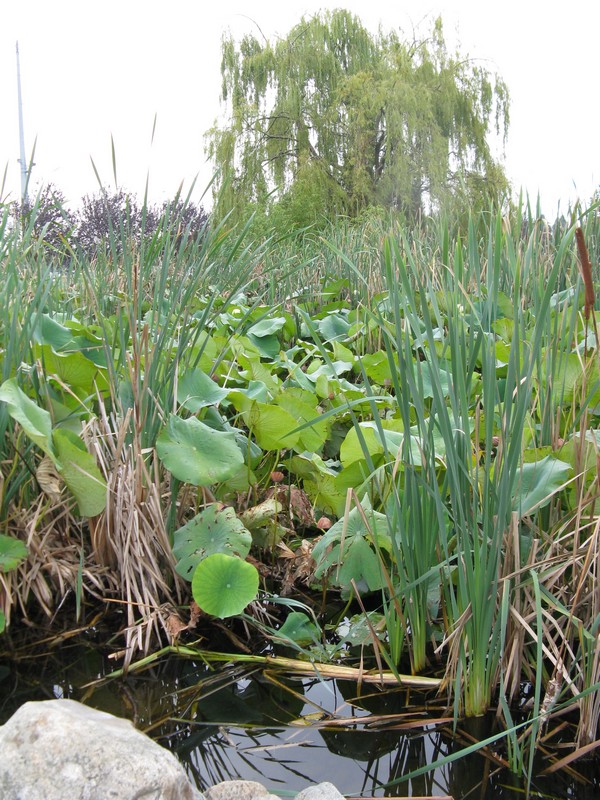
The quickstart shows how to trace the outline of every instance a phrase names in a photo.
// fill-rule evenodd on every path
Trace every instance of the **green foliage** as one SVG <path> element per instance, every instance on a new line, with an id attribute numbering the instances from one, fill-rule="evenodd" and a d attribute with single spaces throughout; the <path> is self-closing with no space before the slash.
<path id="1" fill-rule="evenodd" d="M 28 550 L 25 544 L 20 540 L 0 533 L 0 572 L 6 573 L 17 568 L 28 556 Z M 0 634 L 3 633 L 6 627 L 6 617 L 3 610 L 0 608 Z"/>
<path id="2" fill-rule="evenodd" d="M 0 533 L 0 572 L 7 572 L 14 569 L 27 557 L 28 553 L 27 546 L 20 540 Z"/>
<path id="3" fill-rule="evenodd" d="M 41 408 L 22 391 L 13 378 L 4 382 L 0 388 L 0 400 L 6 403 L 9 415 L 19 423 L 26 434 L 52 461 L 76 500 L 79 513 L 83 516 L 96 516 L 106 507 L 106 483 L 101 474 L 94 458 L 89 452 L 78 435 L 67 429 L 52 426 L 50 413 Z"/>
<path id="4" fill-rule="evenodd" d="M 371 592 L 382 588 L 385 584 L 381 563 L 380 548 L 390 551 L 390 543 L 386 519 L 384 515 L 371 509 L 366 497 L 360 507 L 354 508 L 342 519 L 335 523 L 315 546 L 313 552 L 313 557 L 316 563 L 315 577 L 328 576 L 328 582 L 341 588 L 347 596 L 353 591 L 353 582 L 359 593 Z"/>
<path id="5" fill-rule="evenodd" d="M 255 207 L 272 214 L 275 225 L 307 226 L 322 223 L 327 217 L 358 214 L 371 205 L 398 209 L 415 218 L 427 207 L 441 207 L 452 197 L 486 206 L 490 199 L 499 200 L 508 190 L 502 168 L 493 160 L 487 138 L 493 128 L 506 137 L 508 125 L 508 91 L 502 80 L 458 53 L 448 53 L 439 18 L 423 41 L 404 40 L 395 32 L 371 35 L 357 18 L 347 11 L 337 10 L 302 19 L 285 37 L 272 44 L 247 35 L 238 45 L 228 36 L 222 43 L 222 98 L 227 110 L 227 124 L 208 133 L 208 151 L 219 172 L 214 188 L 217 219 L 232 211 L 236 217 Z"/>
<path id="6" fill-rule="evenodd" d="M 246 238 L 249 230 L 222 226 L 188 248 L 166 230 L 138 250 L 123 240 L 114 261 L 76 264 L 69 275 L 45 269 L 47 250 L 4 229 L 0 244 L 7 266 L 0 279 L 2 497 L 2 520 L 7 530 L 30 504 L 59 527 L 72 517 L 39 500 L 34 475 L 40 452 L 48 454 L 75 494 L 82 513 L 93 513 L 85 504 L 108 496 L 81 435 L 84 423 L 104 464 L 113 463 L 115 451 L 103 445 L 117 442 L 119 455 L 109 500 L 131 484 L 118 484 L 119 467 L 130 458 L 139 470 L 139 496 L 125 493 L 141 523 L 138 550 L 124 552 L 127 570 L 148 568 L 125 600 L 140 615 L 138 588 L 171 564 L 171 554 L 204 609 L 220 617 L 240 613 L 256 595 L 259 575 L 245 560 L 253 548 L 277 554 L 305 539 L 325 589 L 350 596 L 355 586 L 369 609 L 337 632 L 346 645 L 374 646 L 393 670 L 408 656 L 413 673 L 427 669 L 432 657 L 447 657 L 447 678 L 458 712 L 481 713 L 498 694 L 506 720 L 522 678 L 535 674 L 538 711 L 552 656 L 558 653 L 576 691 L 592 693 L 597 676 L 597 462 L 600 401 L 596 336 L 582 312 L 582 293 L 572 247 L 573 229 L 515 216 L 473 215 L 460 222 L 431 219 L 407 227 L 400 216 L 369 212 L 353 223 L 345 219 L 323 230 L 327 235 L 301 234 L 254 247 Z M 290 616 L 280 632 L 304 646 L 319 635 L 308 617 Z M 592 248 L 598 246 L 598 219 L 594 210 L 580 220 Z M 83 522 L 80 576 L 88 574 L 87 529 Z M 174 540 L 151 538 L 166 517 Z M 121 532 L 129 548 L 138 529 Z M 585 735 L 596 730 L 591 706 Z M 350 508 L 348 494 L 364 500 Z M 154 496 L 153 517 L 144 520 Z"/>
<path id="7" fill-rule="evenodd" d="M 255 567 L 242 559 L 216 552 L 202 560 L 195 569 L 192 579 L 192 592 L 197 605 L 208 614 L 222 619 L 241 614 L 248 604 L 255 599 L 258 591 L 259 575 Z"/>
<path id="8" fill-rule="evenodd" d="M 210 504 L 174 534 L 173 553 L 178 560 L 176 571 L 183 577 L 190 581 L 197 565 L 205 558 L 215 553 L 219 553 L 244 558 L 248 555 L 252 542 L 251 534 L 244 526 L 232 508 L 220 508 L 218 504 Z"/>
<path id="9" fill-rule="evenodd" d="M 278 636 L 284 639 L 290 640 L 300 647 L 305 647 L 314 644 L 319 643 L 321 638 L 319 629 L 309 618 L 305 613 L 292 611 L 288 615 L 284 623 L 277 632 Z"/>
<path id="10" fill-rule="evenodd" d="M 212 428 L 195 418 L 183 419 L 172 413 L 165 427 L 158 436 L 156 443 L 157 452 L 165 466 L 177 480 L 199 486 L 209 486 L 233 477 L 244 463 L 243 455 L 236 443 L 234 432 L 219 431 Z"/>
<path id="11" fill-rule="evenodd" d="M 32 238 L 41 243 L 60 259 L 69 252 L 68 242 L 76 226 L 76 215 L 66 207 L 64 194 L 54 184 L 46 184 L 37 190 L 34 202 L 27 200 L 23 203 L 16 203 L 13 210 L 15 216 L 18 220 L 22 229 L 28 229 Z"/>
<path id="12" fill-rule="evenodd" d="M 199 368 L 185 370 L 180 377 L 177 386 L 177 397 L 178 403 L 189 411 L 195 413 L 208 406 L 217 405 L 227 396 L 228 392 L 220 387 Z"/>
<path id="13" fill-rule="evenodd" d="M 549 504 L 560 488 L 564 486 L 573 475 L 573 469 L 571 465 L 553 455 L 549 455 L 540 458 L 536 453 L 525 453 L 523 456 L 535 459 L 523 464 L 519 473 L 514 492 L 513 507 L 520 517 L 524 517 L 533 511 Z"/>

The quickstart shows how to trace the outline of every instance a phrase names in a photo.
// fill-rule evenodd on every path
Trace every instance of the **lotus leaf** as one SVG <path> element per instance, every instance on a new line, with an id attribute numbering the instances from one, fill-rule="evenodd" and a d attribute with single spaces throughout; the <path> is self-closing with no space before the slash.
<path id="1" fill-rule="evenodd" d="M 291 388 L 278 396 L 276 401 L 277 405 L 284 409 L 296 419 L 296 427 L 310 423 L 310 425 L 299 431 L 298 449 L 314 452 L 320 452 L 327 438 L 329 428 L 331 424 L 331 418 L 322 421 L 318 420 L 321 412 L 317 409 L 317 399 L 314 394 L 298 388 Z"/>
<path id="2" fill-rule="evenodd" d="M 297 420 L 284 409 L 278 406 L 257 402 L 253 402 L 249 410 L 242 413 L 244 420 L 260 447 L 266 450 L 279 450 L 294 447 L 300 438 L 300 432 L 291 433 L 297 428 Z"/>
<path id="3" fill-rule="evenodd" d="M 35 348 L 36 356 L 42 360 L 46 374 L 50 377 L 56 377 L 61 384 L 65 384 L 77 392 L 83 392 L 87 395 L 94 393 L 97 388 L 104 390 L 108 387 L 106 371 L 88 358 L 80 350 L 67 353 L 56 353 L 50 345 L 40 345 Z"/>
<path id="4" fill-rule="evenodd" d="M 228 394 L 228 390 L 222 388 L 200 369 L 186 370 L 179 379 L 177 387 L 177 399 L 179 403 L 192 413 L 196 413 L 205 407 L 219 404 Z"/>
<path id="5" fill-rule="evenodd" d="M 197 565 L 205 558 L 216 553 L 220 553 L 245 558 L 249 551 L 252 543 L 252 535 L 237 516 L 233 508 L 220 508 L 220 504 L 211 504 L 186 524 L 175 532 L 173 551 L 178 561 L 176 567 L 177 574 L 190 581 Z"/>
<path id="6" fill-rule="evenodd" d="M 58 428 L 53 431 L 52 439 L 56 453 L 58 469 L 68 487 L 77 501 L 79 513 L 83 516 L 93 517 L 102 512 L 106 505 L 106 484 L 100 472 L 93 456 L 89 453 L 81 439 L 70 430 Z"/>
<path id="7" fill-rule="evenodd" d="M 184 419 L 172 414 L 166 426 L 158 436 L 156 445 L 158 454 L 165 466 L 178 480 L 200 486 L 208 486 L 228 479 L 234 476 L 243 464 L 243 456 L 236 442 L 234 433 L 214 430 L 196 418 Z"/>
<path id="8" fill-rule="evenodd" d="M 320 632 L 317 626 L 311 621 L 307 615 L 301 612 L 291 612 L 287 617 L 284 623 L 278 631 L 278 635 L 283 638 L 288 639 L 300 646 L 305 646 L 320 642 Z"/>
<path id="9" fill-rule="evenodd" d="M 0 572 L 7 572 L 16 568 L 28 555 L 28 549 L 22 540 L 9 536 L 0 533 Z"/>
<path id="10" fill-rule="evenodd" d="M 259 321 L 249 328 L 248 333 L 259 338 L 268 337 L 282 329 L 286 322 L 285 317 L 275 317 L 271 318 L 266 318 Z"/>
<path id="11" fill-rule="evenodd" d="M 29 438 L 48 455 L 54 458 L 51 441 L 52 427 L 50 415 L 46 410 L 42 409 L 21 390 L 15 379 L 9 379 L 3 383 L 0 389 L 0 400 L 6 402 L 10 416 L 19 423 Z"/>
<path id="12" fill-rule="evenodd" d="M 518 475 L 513 502 L 513 509 L 519 513 L 522 517 L 548 504 L 552 498 L 573 473 L 571 465 L 549 455 L 532 463 L 524 463 Z"/>
<path id="13" fill-rule="evenodd" d="M 374 591 L 383 587 L 385 583 L 379 554 L 373 549 L 373 543 L 382 544 L 387 551 L 391 548 L 387 522 L 385 515 L 372 511 L 368 498 L 364 497 L 361 510 L 353 508 L 345 519 L 338 520 L 313 548 L 313 557 L 317 565 L 315 572 L 316 579 L 328 574 L 328 580 L 334 585 L 340 586 L 346 595 L 352 590 L 352 579 L 360 591 Z"/>
<path id="14" fill-rule="evenodd" d="M 207 557 L 198 564 L 192 578 L 192 592 L 195 600 L 199 607 L 208 614 L 222 619 L 242 613 L 246 606 L 255 599 L 258 592 L 259 574 L 255 567 L 242 559 L 219 553 Z"/>

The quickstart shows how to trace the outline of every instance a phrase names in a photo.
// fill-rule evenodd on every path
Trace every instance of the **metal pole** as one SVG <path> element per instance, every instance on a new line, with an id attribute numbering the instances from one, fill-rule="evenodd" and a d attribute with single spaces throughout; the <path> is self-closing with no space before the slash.
<path id="1" fill-rule="evenodd" d="M 25 155 L 24 130 L 23 119 L 22 102 L 21 83 L 20 70 L 19 51 L 18 40 L 16 46 L 17 70 L 18 98 L 19 127 L 20 155 L 19 161 L 21 168 L 21 199 L 22 205 L 26 205 L 27 197 L 28 171 L 27 163 Z"/>

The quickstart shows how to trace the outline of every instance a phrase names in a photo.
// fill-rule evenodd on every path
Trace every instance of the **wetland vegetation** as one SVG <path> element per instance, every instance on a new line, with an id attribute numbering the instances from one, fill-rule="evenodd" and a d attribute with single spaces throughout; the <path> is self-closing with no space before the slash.
<path id="1" fill-rule="evenodd" d="M 600 229 L 597 201 L 551 224 L 531 207 L 468 191 L 447 202 L 429 180 L 430 214 L 399 201 L 383 210 L 378 181 L 361 209 L 356 181 L 346 183 L 346 205 L 314 176 L 294 183 L 272 207 L 217 208 L 213 217 L 184 213 L 189 204 L 178 201 L 153 213 L 128 201 L 111 217 L 108 193 L 101 194 L 108 222 L 100 237 L 76 240 L 63 232 L 73 219 L 43 217 L 41 201 L 22 214 L 5 203 L 0 222 L 0 520 L 0 627 L 5 654 L 21 658 L 20 633 L 25 626 L 52 638 L 54 628 L 92 631 L 102 618 L 115 626 L 102 645 L 112 651 L 115 675 L 155 668 L 167 656 L 199 663 L 223 660 L 286 673 L 422 691 L 445 727 L 495 711 L 498 727 L 492 735 L 465 745 L 462 756 L 483 747 L 529 788 L 535 771 L 577 770 L 577 760 L 595 755 L 600 709 L 598 468 L 600 381 L 595 293 Z M 444 60 L 439 38 L 435 58 L 422 57 L 420 79 L 427 81 Z M 225 203 L 236 176 L 216 187 Z M 242 74 L 230 48 L 227 75 Z M 401 52 L 399 42 L 389 39 L 383 56 Z M 484 92 L 482 73 L 469 91 Z M 456 751 L 443 757 L 438 767 L 458 759 Z M 296 129 L 297 142 L 316 147 Z M 227 138 L 212 132 L 221 149 Z"/>

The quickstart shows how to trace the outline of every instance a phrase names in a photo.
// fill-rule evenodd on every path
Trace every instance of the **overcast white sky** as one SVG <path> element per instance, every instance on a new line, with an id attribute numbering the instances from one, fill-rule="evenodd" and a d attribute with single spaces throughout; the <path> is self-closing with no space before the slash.
<path id="1" fill-rule="evenodd" d="M 110 137 L 114 137 L 119 185 L 142 196 L 148 174 L 151 199 L 158 201 L 172 197 L 182 181 L 187 189 L 197 174 L 197 200 L 213 174 L 205 159 L 203 135 L 219 112 L 220 36 L 228 29 L 238 36 L 259 26 L 267 37 L 285 34 L 302 16 L 326 8 L 345 7 L 357 14 L 373 32 L 381 21 L 386 29 L 399 28 L 412 36 L 413 27 L 426 32 L 433 18 L 441 13 L 448 42 L 503 76 L 512 95 L 511 122 L 505 164 L 516 193 L 521 187 L 535 197 L 539 191 L 544 211 L 549 217 L 577 196 L 586 202 L 600 183 L 600 139 L 599 64 L 600 0 L 581 0 L 576 4 L 556 4 L 543 0 L 400 0 L 377 2 L 373 0 L 277 0 L 161 0 L 104 0 L 98 3 L 73 0 L 0 0 L 0 178 L 7 166 L 5 196 L 19 197 L 20 186 L 15 43 L 19 41 L 27 158 L 37 137 L 32 186 L 51 181 L 61 188 L 72 205 L 99 188 L 90 159 L 94 159 L 104 185 L 114 186 Z M 151 144 L 154 117 L 158 118 L 154 140 Z"/>

